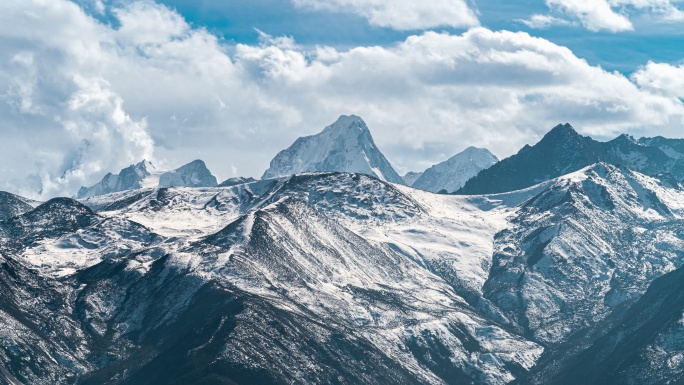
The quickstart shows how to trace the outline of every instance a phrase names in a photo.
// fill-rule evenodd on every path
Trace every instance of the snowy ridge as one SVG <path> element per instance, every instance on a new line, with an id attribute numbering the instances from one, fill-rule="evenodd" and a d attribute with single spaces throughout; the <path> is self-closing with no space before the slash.
<path id="1" fill-rule="evenodd" d="M 360 117 L 352 115 L 348 116 L 342 115 L 335 123 L 325 128 L 320 134 L 298 138 L 291 147 L 282 151 L 271 161 L 270 166 L 263 175 L 262 179 L 274 178 L 307 172 L 347 172 L 368 174 L 383 180 L 395 183 L 403 183 L 403 179 L 399 176 L 375 144 L 366 124 Z"/>
<path id="2" fill-rule="evenodd" d="M 589 323 L 603 319 L 615 308 L 642 295 L 654 279 L 681 266 L 684 261 L 684 241 L 678 234 L 683 212 L 684 196 L 681 190 L 671 188 L 652 178 L 607 164 L 599 164 L 554 180 L 538 195 L 521 206 L 521 210 L 510 220 L 514 226 L 496 236 L 493 267 L 484 289 L 484 296 L 494 303 L 527 332 L 531 333 L 540 341 L 556 343 L 581 330 Z"/>
<path id="3" fill-rule="evenodd" d="M 144 160 L 139 163 L 128 167 L 121 170 L 119 174 L 108 173 L 100 182 L 90 187 L 82 187 L 74 197 L 80 199 L 122 191 L 131 190 L 158 185 L 159 178 L 162 172 L 158 171 L 154 165 Z"/>
<path id="4" fill-rule="evenodd" d="M 29 211 L 39 205 L 39 203 L 7 192 L 0 192 L 0 221 L 11 218 Z"/>

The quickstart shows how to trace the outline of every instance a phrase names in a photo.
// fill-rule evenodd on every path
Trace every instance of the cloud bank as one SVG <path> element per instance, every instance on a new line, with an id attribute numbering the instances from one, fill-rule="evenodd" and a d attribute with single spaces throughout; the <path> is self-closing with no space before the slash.
<path id="1" fill-rule="evenodd" d="M 106 25 L 87 15 L 79 6 L 64 0 L 34 0 L 0 3 L 0 165 L 0 188 L 40 198 L 74 194 L 78 186 L 93 183 L 104 175 L 145 158 L 170 168 L 202 157 L 221 180 L 234 175 L 259 176 L 276 153 L 300 136 L 314 134 L 343 114 L 358 114 L 367 121 L 380 148 L 400 172 L 423 169 L 471 145 L 486 147 L 503 157 L 534 141 L 559 122 L 569 122 L 588 135 L 613 135 L 624 131 L 639 135 L 682 135 L 684 112 L 680 85 L 684 78 L 681 67 L 649 62 L 630 78 L 592 66 L 566 48 L 531 35 L 476 27 L 457 35 L 427 31 L 388 47 L 371 46 L 340 50 L 325 46 L 304 48 L 291 38 L 262 35 L 258 45 L 227 45 L 202 28 L 193 28 L 178 13 L 151 2 L 132 2 L 108 10 L 118 22 Z"/>

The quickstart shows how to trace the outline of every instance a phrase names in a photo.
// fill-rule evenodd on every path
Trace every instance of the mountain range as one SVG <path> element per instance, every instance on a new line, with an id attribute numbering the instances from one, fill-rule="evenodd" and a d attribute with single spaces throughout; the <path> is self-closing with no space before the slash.
<path id="1" fill-rule="evenodd" d="M 187 186 L 212 182 L 203 163 L 194 162 L 165 175 L 145 162 L 113 175 L 116 191 L 78 199 L 58 198 L 41 203 L 0 192 L 0 382 L 14 384 L 554 384 L 675 384 L 684 382 L 684 291 L 684 192 L 678 167 L 682 141 L 662 138 L 638 139 L 622 136 L 610 142 L 597 142 L 564 125 L 555 128 L 540 141 L 497 163 L 488 150 L 470 149 L 417 177 L 463 183 L 472 169 L 461 165 L 480 163 L 482 169 L 455 194 L 439 194 L 382 179 L 366 170 L 311 171 L 256 180 L 238 177 L 210 187 Z M 346 117 L 323 131 L 337 145 L 327 148 L 314 137 L 320 151 L 307 164 L 333 164 L 342 154 L 374 157 L 361 119 Z M 276 165 L 285 169 L 284 159 L 313 145 L 296 143 Z M 495 189 L 494 193 L 464 195 L 469 186 Z M 364 164 L 346 160 L 336 164 L 346 166 Z M 339 143 L 352 146 L 340 153 Z"/>
<path id="2" fill-rule="evenodd" d="M 588 137 L 578 134 L 570 124 L 557 125 L 534 146 L 525 146 L 516 154 L 481 172 L 465 184 L 457 193 L 469 195 L 474 194 L 488 194 L 512 191 L 529 187 L 540 182 L 569 173 L 599 162 L 604 162 L 624 166 L 651 176 L 667 175 L 678 181 L 684 181 L 684 139 L 649 138 L 635 139 L 627 135 L 622 135 L 608 142 L 600 142 Z"/>
<path id="3" fill-rule="evenodd" d="M 288 148 L 278 153 L 270 163 L 270 167 L 263 174 L 262 179 L 270 179 L 308 172 L 346 172 L 367 174 L 389 182 L 403 184 L 434 192 L 453 192 L 461 188 L 466 181 L 477 175 L 479 171 L 494 164 L 499 160 L 486 149 L 469 148 L 444 162 L 431 167 L 423 172 L 412 172 L 400 177 L 376 145 L 366 124 L 360 117 L 353 115 L 343 116 L 318 134 L 299 138 Z M 149 187 L 177 186 L 182 187 L 226 187 L 251 182 L 256 179 L 245 177 L 236 177 L 230 178 L 219 184 L 202 160 L 196 160 L 173 171 L 160 171 L 150 162 L 144 160 L 122 170 L 117 174 L 108 173 L 101 181 L 90 187 L 82 187 L 73 198 L 80 199 L 117 192 Z"/>
<path id="4" fill-rule="evenodd" d="M 212 175 L 202 160 L 196 160 L 171 171 L 160 171 L 150 162 L 144 160 L 139 163 L 128 167 L 121 170 L 119 174 L 108 173 L 101 181 L 90 187 L 81 187 L 74 198 L 80 199 L 117 192 L 132 190 L 148 187 L 180 186 L 187 187 L 216 187 L 218 184 L 215 176 Z"/>

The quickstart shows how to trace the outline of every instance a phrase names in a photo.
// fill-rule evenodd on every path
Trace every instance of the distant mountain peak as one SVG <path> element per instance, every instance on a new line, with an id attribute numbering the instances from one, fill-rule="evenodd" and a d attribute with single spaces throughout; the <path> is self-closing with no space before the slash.
<path id="1" fill-rule="evenodd" d="M 424 172 L 409 172 L 402 176 L 402 177 L 406 185 L 411 186 L 421 177 Z"/>
<path id="2" fill-rule="evenodd" d="M 81 187 L 75 197 L 81 199 L 99 195 L 103 195 L 115 192 L 162 186 L 207 187 L 213 187 L 218 184 L 215 178 L 207 168 L 205 163 L 199 159 L 191 162 L 175 170 L 165 172 L 160 170 L 149 161 L 145 160 L 122 169 L 119 174 L 107 173 L 103 179 L 98 183 L 90 187 Z"/>
<path id="3" fill-rule="evenodd" d="M 450 193 L 459 189 L 469 180 L 474 177 L 481 171 L 490 167 L 498 162 L 498 158 L 492 154 L 489 150 L 471 146 L 443 162 L 429 168 L 410 186 L 432 192 L 446 191 Z"/>
<path id="4" fill-rule="evenodd" d="M 197 159 L 175 170 L 160 174 L 159 185 L 164 187 L 171 186 L 196 187 L 214 187 L 218 184 L 217 180 L 208 169 L 205 163 L 201 160 Z"/>
<path id="5" fill-rule="evenodd" d="M 354 115 L 342 115 L 336 121 L 317 134 L 298 138 L 290 147 L 278 153 L 275 158 L 271 161 L 269 169 L 263 174 L 262 179 L 267 179 L 307 172 L 341 172 L 362 173 L 374 176 L 382 180 L 397 183 L 403 183 L 403 179 L 399 176 L 375 144 L 369 129 L 363 119 Z"/>
<path id="6" fill-rule="evenodd" d="M 135 165 L 135 168 L 139 169 L 150 170 L 157 170 L 157 169 L 153 164 L 153 163 L 147 160 L 143 159 L 142 161 Z"/>

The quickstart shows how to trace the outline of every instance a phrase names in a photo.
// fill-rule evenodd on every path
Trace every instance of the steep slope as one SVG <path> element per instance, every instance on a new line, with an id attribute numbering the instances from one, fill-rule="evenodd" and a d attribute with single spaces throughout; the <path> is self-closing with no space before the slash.
<path id="1" fill-rule="evenodd" d="M 445 161 L 429 168 L 410 186 L 432 192 L 437 192 L 444 191 L 448 193 L 452 193 L 463 187 L 466 182 L 477 175 L 481 171 L 490 167 L 498 162 L 498 158 L 485 149 L 481 149 L 473 147 L 469 148 Z"/>
<path id="2" fill-rule="evenodd" d="M 89 356 L 91 351 L 101 349 L 91 338 L 98 330 L 83 328 L 80 311 L 75 304 L 78 288 L 72 278 L 76 272 L 105 260 L 116 258 L 157 241 L 157 237 L 141 226 L 121 219 L 100 217 L 78 202 L 65 198 L 58 198 L 47 202 L 29 212 L 0 223 L 0 321 L 2 325 L 0 351 L 0 379 L 5 379 L 7 383 L 40 384 L 75 383 L 76 377 L 98 366 Z"/>
<path id="3" fill-rule="evenodd" d="M 144 187 L 157 185 L 158 180 L 160 173 L 151 163 L 143 160 L 143 161 L 135 165 L 130 166 L 121 170 L 119 174 L 113 174 L 109 173 L 98 183 L 90 187 L 81 187 L 74 198 L 80 199 L 122 191 L 138 189 Z"/>
<path id="4" fill-rule="evenodd" d="M 603 160 L 601 145 L 590 138 L 579 135 L 569 124 L 557 126 L 544 136 L 541 141 L 534 146 L 525 146 L 516 155 L 502 160 L 497 164 L 483 171 L 465 183 L 463 187 L 456 192 L 459 194 L 489 194 L 520 190 L 565 174 L 576 171 L 587 166 Z"/>
<path id="5" fill-rule="evenodd" d="M 638 140 L 638 143 L 642 145 L 652 147 L 656 147 L 659 149 L 669 157 L 673 159 L 684 159 L 684 139 L 675 139 L 665 138 L 661 136 L 651 138 L 642 138 Z"/>
<path id="6" fill-rule="evenodd" d="M 684 382 L 684 322 L 681 317 L 684 312 L 684 268 L 680 268 L 654 281 L 644 295 L 625 311 L 617 312 L 593 327 L 592 333 L 575 337 L 569 342 L 550 352 L 548 356 L 534 373 L 519 380 L 519 384 L 580 384 L 595 385 L 641 384 L 645 385 L 668 384 L 678 384 Z"/>
<path id="7" fill-rule="evenodd" d="M 159 177 L 159 187 L 174 186 L 197 187 L 214 187 L 218 185 L 217 180 L 208 169 L 202 160 L 195 160 L 175 170 L 163 173 Z"/>
<path id="8" fill-rule="evenodd" d="M 680 230 L 684 209 L 684 195 L 680 189 L 673 189 L 656 179 L 608 164 L 599 164 L 549 182 L 541 193 L 522 205 L 511 221 L 512 227 L 496 235 L 492 268 L 483 289 L 484 295 L 520 327 L 521 332 L 533 340 L 555 344 L 563 341 L 571 335 L 603 319 L 614 310 L 639 298 L 653 280 L 681 266 L 684 261 L 684 238 Z"/>
<path id="9" fill-rule="evenodd" d="M 609 142 L 600 142 L 578 134 L 569 124 L 556 126 L 534 146 L 526 146 L 516 154 L 483 171 L 467 182 L 457 193 L 462 194 L 491 194 L 519 190 L 581 169 L 598 162 L 605 162 L 622 166 L 652 176 L 670 175 L 679 181 L 684 181 L 684 160 L 674 148 L 681 146 L 677 140 L 663 139 L 643 139 L 638 141 L 627 135 L 623 135 Z"/>
<path id="10" fill-rule="evenodd" d="M 33 209 L 33 206 L 29 203 L 30 201 L 26 199 L 10 193 L 6 192 L 0 191 L 0 221 L 1 221 L 20 215 Z"/>
<path id="11" fill-rule="evenodd" d="M 326 172 L 331 171 L 361 173 L 371 175 L 383 180 L 395 183 L 403 183 L 403 179 L 398 175 L 375 144 L 368 128 L 363 120 L 356 116 L 341 116 L 335 123 L 325 128 L 320 134 L 298 138 L 291 147 L 282 151 L 271 161 L 269 169 L 263 174 L 262 179 L 267 179 L 307 172 Z"/>

